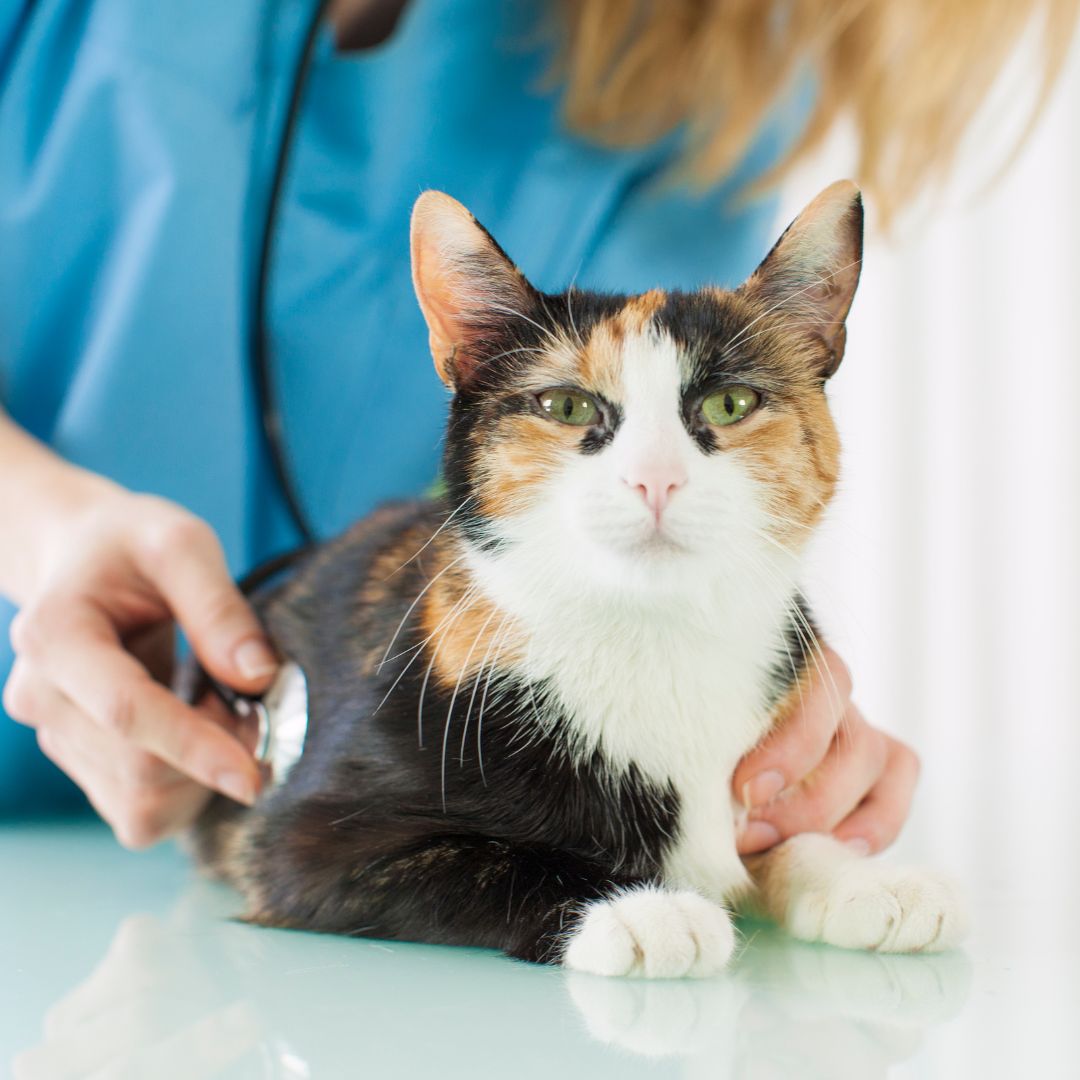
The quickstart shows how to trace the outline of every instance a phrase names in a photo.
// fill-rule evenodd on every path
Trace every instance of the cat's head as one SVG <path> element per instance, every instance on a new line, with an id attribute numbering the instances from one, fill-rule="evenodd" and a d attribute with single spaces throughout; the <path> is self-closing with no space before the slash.
<path id="1" fill-rule="evenodd" d="M 467 209 L 445 194 L 427 191 L 416 203 L 412 224 L 413 274 L 438 374 L 453 392 L 444 465 L 452 519 L 475 551 L 496 562 L 524 559 L 536 572 L 647 590 L 750 572 L 755 559 L 802 548 L 836 485 L 839 446 L 823 389 L 844 355 L 845 321 L 858 282 L 862 244 L 862 206 L 856 185 L 839 181 L 817 197 L 791 225 L 751 277 L 739 288 L 608 296 L 574 289 L 556 296 L 536 291 Z"/>

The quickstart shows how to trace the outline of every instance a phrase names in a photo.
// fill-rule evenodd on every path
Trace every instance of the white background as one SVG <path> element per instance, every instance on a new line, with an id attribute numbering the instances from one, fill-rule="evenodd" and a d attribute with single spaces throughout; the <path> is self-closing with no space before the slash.
<path id="1" fill-rule="evenodd" d="M 973 895 L 975 990 L 962 1016 L 945 1034 L 949 1076 L 1040 1076 L 1031 1054 L 1036 1046 L 1046 1075 L 1080 1075 L 1074 1050 L 1080 1018 L 1076 972 L 1080 965 L 1080 679 L 1080 107 L 1080 49 L 1075 48 L 1064 77 L 1018 161 L 988 192 L 978 193 L 1019 97 L 1024 65 L 1015 65 L 963 153 L 951 188 L 902 221 L 892 240 L 882 239 L 871 216 L 863 275 L 849 327 L 847 355 L 830 391 L 845 447 L 842 491 L 815 548 L 805 587 L 829 637 L 853 668 L 857 700 L 871 719 L 916 745 L 925 765 L 916 810 L 898 851 L 951 869 Z M 826 182 L 851 172 L 842 136 L 786 187 L 784 222 Z M 1011 1051 L 986 1034 L 1000 1024 L 1028 1033 Z"/>

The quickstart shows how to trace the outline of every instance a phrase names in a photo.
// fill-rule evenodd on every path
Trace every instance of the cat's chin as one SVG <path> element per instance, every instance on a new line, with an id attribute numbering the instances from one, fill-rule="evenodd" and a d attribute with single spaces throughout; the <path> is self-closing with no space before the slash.
<path id="1" fill-rule="evenodd" d="M 693 591 L 700 586 L 702 568 L 700 555 L 684 544 L 659 532 L 638 540 L 626 540 L 597 547 L 590 562 L 590 571 L 596 583 L 602 583 L 622 594 L 660 595 L 687 590 Z"/>
<path id="2" fill-rule="evenodd" d="M 683 543 L 662 530 L 651 530 L 638 538 L 630 541 L 623 546 L 619 552 L 623 557 L 653 562 L 662 562 L 681 561 L 692 555 L 691 550 Z"/>

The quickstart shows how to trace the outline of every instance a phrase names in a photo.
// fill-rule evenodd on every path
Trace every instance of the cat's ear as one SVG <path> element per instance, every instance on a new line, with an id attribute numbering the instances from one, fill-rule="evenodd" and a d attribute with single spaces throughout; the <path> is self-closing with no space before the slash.
<path id="1" fill-rule="evenodd" d="M 846 336 L 845 323 L 859 280 L 863 241 L 863 209 L 860 191 L 852 181 L 835 182 L 817 196 L 791 224 L 743 287 L 744 291 L 758 298 L 772 311 L 790 315 L 794 326 L 820 338 L 828 350 L 828 358 L 821 372 L 823 379 L 834 374 L 843 357 Z"/>
<path id="2" fill-rule="evenodd" d="M 412 274 L 415 291 L 429 329 L 431 349 L 437 372 L 444 383 L 456 390 L 468 382 L 483 358 L 483 343 L 490 339 L 492 327 L 531 306 L 534 293 L 531 286 L 490 235 L 464 206 L 443 192 L 426 191 L 418 199 L 412 212 L 411 231 Z"/>

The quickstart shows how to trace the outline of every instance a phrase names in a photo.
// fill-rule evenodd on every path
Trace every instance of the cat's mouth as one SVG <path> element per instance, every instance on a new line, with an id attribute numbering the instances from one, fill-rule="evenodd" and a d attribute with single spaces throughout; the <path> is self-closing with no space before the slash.
<path id="1" fill-rule="evenodd" d="M 624 555 L 651 558 L 668 558 L 690 554 L 690 548 L 671 534 L 670 530 L 661 523 L 651 525 L 631 537 L 622 537 L 619 546 Z"/>

